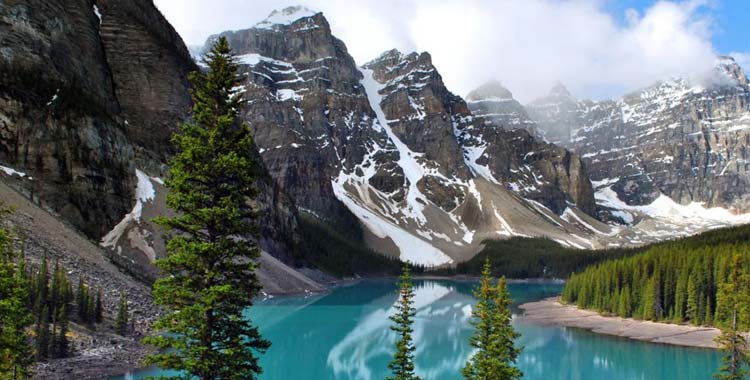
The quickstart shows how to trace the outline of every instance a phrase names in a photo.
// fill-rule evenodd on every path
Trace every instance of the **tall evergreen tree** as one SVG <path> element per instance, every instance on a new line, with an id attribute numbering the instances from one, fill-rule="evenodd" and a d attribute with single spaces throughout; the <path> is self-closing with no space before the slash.
<path id="1" fill-rule="evenodd" d="M 123 294 L 118 305 L 118 310 L 115 323 L 115 330 L 118 334 L 123 336 L 127 335 L 128 329 L 129 312 L 128 308 L 127 295 Z"/>
<path id="2" fill-rule="evenodd" d="M 492 336 L 492 324 L 491 317 L 494 311 L 493 300 L 493 292 L 491 280 L 491 265 L 488 257 L 485 262 L 481 276 L 479 288 L 474 289 L 474 296 L 477 302 L 472 311 L 472 319 L 471 324 L 474 328 L 474 332 L 469 341 L 470 345 L 476 352 L 468 361 L 462 371 L 464 379 L 469 380 L 480 380 L 490 379 L 492 368 L 490 353 L 490 348 Z"/>
<path id="3" fill-rule="evenodd" d="M 67 309 L 66 305 L 62 305 L 58 310 L 56 318 L 57 330 L 52 354 L 57 358 L 66 358 L 69 354 L 69 343 L 67 335 L 68 329 Z"/>
<path id="4" fill-rule="evenodd" d="M 154 300 L 169 311 L 154 325 L 156 329 L 166 333 L 147 338 L 147 342 L 168 351 L 148 357 L 147 363 L 184 372 L 177 378 L 209 380 L 255 379 L 262 370 L 258 363 L 257 355 L 265 352 L 270 345 L 242 312 L 253 305 L 253 298 L 260 292 L 260 284 L 255 273 L 259 252 L 252 239 L 256 232 L 256 216 L 250 201 L 257 196 L 256 178 L 262 174 L 249 125 L 237 121 L 242 99 L 236 88 L 240 83 L 238 68 L 226 38 L 219 37 L 204 59 L 208 68 L 206 73 L 195 72 L 189 76 L 193 85 L 194 123 L 183 124 L 180 132 L 173 139 L 177 152 L 170 164 L 170 173 L 165 185 L 169 190 L 166 204 L 180 216 L 155 220 L 173 232 L 167 244 L 168 256 L 156 262 L 164 276 L 153 285 Z"/>
<path id="5" fill-rule="evenodd" d="M 479 286 L 474 293 L 477 303 L 472 313 L 473 320 L 471 322 L 475 329 L 474 335 L 470 339 L 470 344 L 477 352 L 471 357 L 462 371 L 465 380 L 514 380 L 522 378 L 522 372 L 514 365 L 521 351 L 515 347 L 514 341 L 519 335 L 511 325 L 511 300 L 506 281 L 504 277 L 499 280 L 496 286 L 492 285 L 490 260 L 486 259 Z"/>
<path id="6" fill-rule="evenodd" d="M 721 310 L 726 311 L 732 316 L 726 327 L 722 329 L 722 333 L 716 340 L 719 345 L 725 353 L 718 373 L 713 376 L 719 380 L 743 380 L 748 373 L 745 366 L 750 363 L 748 353 L 748 344 L 738 328 L 738 317 L 742 303 L 748 303 L 747 290 L 742 288 L 745 284 L 744 278 L 747 274 L 743 272 L 740 255 L 735 254 L 732 259 L 732 266 L 728 281 L 721 285 L 720 290 L 722 305 Z"/>
<path id="7" fill-rule="evenodd" d="M 386 380 L 422 380 L 415 373 L 414 353 L 416 349 L 413 342 L 412 336 L 413 330 L 412 326 L 415 313 L 413 305 L 414 292 L 411 280 L 410 270 L 408 266 L 404 266 L 399 285 L 399 297 L 396 307 L 396 313 L 389 317 L 393 323 L 390 329 L 397 333 L 398 339 L 396 343 L 396 352 L 388 367 L 392 371 L 392 376 L 387 377 Z"/>
<path id="8" fill-rule="evenodd" d="M 98 288 L 96 297 L 95 314 L 95 322 L 100 324 L 103 320 L 103 309 L 102 296 L 102 292 L 100 288 L 99 290 Z"/>
<path id="9" fill-rule="evenodd" d="M 44 305 L 42 309 L 41 318 L 39 323 L 37 323 L 36 332 L 36 354 L 37 360 L 43 360 L 48 358 L 51 339 L 49 322 L 50 323 L 49 309 L 47 305 Z"/>
<path id="10" fill-rule="evenodd" d="M 515 365 L 521 350 L 516 347 L 514 341 L 521 335 L 514 330 L 511 324 L 512 317 L 511 308 L 511 299 L 507 284 L 505 277 L 502 277 L 498 282 L 495 293 L 495 308 L 492 318 L 491 356 L 497 363 L 496 374 L 491 379 L 514 380 L 520 379 L 524 375 Z"/>
<path id="11" fill-rule="evenodd" d="M 0 229 L 0 378 L 19 379 L 29 378 L 33 355 L 26 329 L 32 322 L 31 317 L 28 311 L 29 286 L 24 258 L 16 259 L 16 252 L 12 249 L 10 233 L 4 229 Z M 0 202 L 0 214 L 7 212 Z"/>

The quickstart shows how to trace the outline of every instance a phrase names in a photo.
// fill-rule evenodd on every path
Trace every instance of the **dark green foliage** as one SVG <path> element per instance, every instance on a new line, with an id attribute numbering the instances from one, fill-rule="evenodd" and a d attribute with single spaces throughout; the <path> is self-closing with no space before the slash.
<path id="1" fill-rule="evenodd" d="M 747 367 L 750 362 L 750 356 L 748 352 L 748 343 L 740 331 L 740 325 L 747 326 L 750 321 L 740 319 L 749 317 L 743 313 L 750 301 L 750 275 L 747 268 L 743 266 L 743 259 L 738 253 L 732 257 L 727 280 L 719 285 L 719 292 L 717 296 L 717 320 L 726 321 L 722 329 L 722 333 L 715 341 L 725 353 L 718 373 L 713 376 L 719 380 L 743 380 L 748 373 Z"/>
<path id="2" fill-rule="evenodd" d="M 50 326 L 49 309 L 47 305 L 44 305 L 42 309 L 41 318 L 36 327 L 36 358 L 40 361 L 50 357 L 49 350 L 51 337 Z"/>
<path id="3" fill-rule="evenodd" d="M 33 322 L 28 312 L 30 283 L 27 276 L 24 256 L 20 256 L 11 246 L 11 235 L 6 229 L 0 229 L 0 378 L 26 379 L 31 376 L 30 369 L 32 362 L 33 354 L 26 328 Z M 0 215 L 8 212 L 0 202 Z"/>
<path id="4" fill-rule="evenodd" d="M 335 228 L 327 223 L 305 213 L 299 213 L 299 229 L 300 238 L 295 247 L 295 265 L 315 267 L 336 276 L 373 275 L 394 275 L 400 273 L 402 264 L 398 259 L 385 256 L 367 248 L 361 235 L 361 227 L 356 220 L 346 228 Z M 414 272 L 420 272 L 424 270 L 420 267 L 415 267 Z"/>
<path id="5" fill-rule="evenodd" d="M 637 255 L 627 258 L 610 261 L 592 266 L 581 273 L 572 275 L 566 284 L 562 296 L 565 302 L 574 303 L 581 307 L 626 317 L 659 321 L 686 322 L 697 325 L 729 326 L 732 318 L 732 297 L 728 296 L 726 291 L 733 268 L 735 254 L 743 275 L 737 278 L 746 278 L 750 267 L 750 226 L 732 228 L 713 231 L 689 238 L 658 244 Z M 738 310 L 738 329 L 745 330 L 750 329 L 750 307 L 741 306 Z M 733 291 L 745 297 L 750 295 L 750 281 L 741 280 Z"/>
<path id="6" fill-rule="evenodd" d="M 399 298 L 396 307 L 396 313 L 389 317 L 394 324 L 390 328 L 397 333 L 398 338 L 396 342 L 396 351 L 392 360 L 388 366 L 392 373 L 386 380 L 421 380 L 421 378 L 415 374 L 414 356 L 415 348 L 412 337 L 414 317 L 416 312 L 413 306 L 414 300 L 414 292 L 411 280 L 410 270 L 408 266 L 404 266 L 399 285 Z"/>
<path id="7" fill-rule="evenodd" d="M 155 220 L 172 231 L 167 244 L 167 257 L 156 262 L 163 275 L 153 286 L 154 300 L 167 310 L 153 327 L 165 334 L 148 337 L 145 341 L 165 351 L 147 358 L 147 363 L 182 372 L 177 379 L 256 379 L 261 370 L 257 356 L 269 347 L 270 343 L 262 339 L 258 330 L 243 314 L 261 289 L 255 273 L 259 251 L 253 242 L 257 229 L 257 216 L 251 205 L 257 194 L 256 178 L 262 170 L 248 124 L 238 122 L 238 112 L 241 107 L 241 94 L 234 90 L 240 83 L 237 66 L 226 39 L 221 36 L 206 55 L 207 73 L 191 73 L 190 79 L 193 84 L 194 123 L 182 124 L 180 133 L 173 138 L 177 153 L 170 162 L 170 170 L 166 185 L 169 190 L 166 204 L 179 215 Z"/>
<path id="8" fill-rule="evenodd" d="M 115 329 L 116 333 L 123 336 L 127 335 L 129 326 L 129 314 L 127 296 L 126 294 L 122 294 L 118 306 L 118 310 L 116 319 L 115 324 Z"/>
<path id="9" fill-rule="evenodd" d="M 465 380 L 516 380 L 522 377 L 521 371 L 514 365 L 521 350 L 515 347 L 514 340 L 520 336 L 511 325 L 511 300 L 506 281 L 504 277 L 500 279 L 496 285 L 492 284 L 491 264 L 489 259 L 486 259 L 482 272 L 479 286 L 473 293 L 478 302 L 472 311 L 472 319 L 471 323 L 475 330 L 469 342 L 475 353 L 468 361 L 462 371 Z"/>
<path id="10" fill-rule="evenodd" d="M 542 238 L 532 238 L 514 237 L 506 240 L 489 240 L 484 242 L 485 246 L 483 250 L 467 262 L 458 264 L 456 268 L 439 270 L 434 273 L 449 275 L 459 274 L 476 276 L 480 274 L 487 258 L 491 259 L 492 266 L 491 271 L 494 277 L 505 276 L 509 278 L 566 278 L 572 273 L 581 270 L 590 265 L 604 261 L 628 256 L 641 252 L 643 248 L 595 250 L 583 250 L 566 248 L 551 240 Z"/>
<path id="11" fill-rule="evenodd" d="M 97 292 L 95 306 L 95 322 L 100 324 L 103 320 L 103 310 L 102 297 L 102 293 L 101 289 L 98 289 Z"/>

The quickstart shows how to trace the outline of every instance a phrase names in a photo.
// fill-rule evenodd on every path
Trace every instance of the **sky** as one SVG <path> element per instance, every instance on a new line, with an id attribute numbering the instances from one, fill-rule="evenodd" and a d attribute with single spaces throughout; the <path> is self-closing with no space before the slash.
<path id="1" fill-rule="evenodd" d="M 223 31 L 249 28 L 266 18 L 271 11 L 292 5 L 302 5 L 325 14 L 335 36 L 342 39 L 358 64 L 362 64 L 395 47 L 403 52 L 428 51 L 449 90 L 462 96 L 488 80 L 499 80 L 523 103 L 544 95 L 557 83 L 563 83 L 576 97 L 597 99 L 616 98 L 661 79 L 677 76 L 700 78 L 710 71 L 717 55 L 732 55 L 746 70 L 750 69 L 750 0 L 383 0 L 153 0 L 157 6 L 189 45 L 202 45 L 209 35 Z"/>

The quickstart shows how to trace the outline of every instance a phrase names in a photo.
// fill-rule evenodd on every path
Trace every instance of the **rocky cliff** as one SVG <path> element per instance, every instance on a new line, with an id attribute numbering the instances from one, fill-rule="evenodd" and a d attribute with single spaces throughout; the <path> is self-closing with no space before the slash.
<path id="1" fill-rule="evenodd" d="M 190 118 L 191 104 L 187 74 L 198 68 L 178 34 L 150 1 L 71 0 L 67 1 L 7 1 L 0 3 L 0 169 L 0 178 L 40 205 L 50 210 L 94 241 L 104 238 L 107 254 L 118 264 L 144 279 L 153 280 L 157 273 L 150 263 L 165 252 L 160 240 L 161 231 L 134 213 L 147 196 L 140 192 L 145 178 L 158 179 L 166 174 L 167 159 L 173 152 L 170 139 L 180 123 Z M 262 194 L 257 206 L 264 217 L 261 244 L 269 253 L 285 258 L 295 235 L 297 214 L 293 203 L 266 174 L 258 184 Z M 160 191 L 160 212 L 166 212 L 163 191 Z"/>
<path id="2" fill-rule="evenodd" d="M 548 220 L 559 216 L 569 208 L 593 214 L 593 196 L 579 157 L 559 148 L 538 141 L 524 131 L 507 131 L 491 120 L 474 116 L 464 100 L 448 91 L 427 53 L 403 54 L 392 49 L 358 69 L 342 42 L 333 36 L 324 15 L 297 6 L 275 12 L 251 29 L 221 33 L 228 38 L 248 78 L 243 86 L 247 102 L 242 115 L 253 128 L 263 160 L 277 184 L 294 197 L 301 210 L 326 221 L 360 222 L 365 228 L 365 241 L 376 250 L 430 266 L 468 258 L 480 248 L 481 240 L 502 231 L 501 212 L 511 213 L 518 232 L 527 229 L 530 235 L 559 234 L 561 240 L 568 236 L 565 228 Z M 492 153 L 482 157 L 482 148 Z M 554 232 L 538 225 L 549 225 Z"/>
<path id="3" fill-rule="evenodd" d="M 714 72 L 707 78 L 692 80 L 677 78 L 666 80 L 617 100 L 597 102 L 576 100 L 569 95 L 549 97 L 529 105 L 530 115 L 539 118 L 540 127 L 559 137 L 560 142 L 582 156 L 587 165 L 592 180 L 607 184 L 628 205 L 643 205 L 652 203 L 663 194 L 681 204 L 702 203 L 707 207 L 721 207 L 736 213 L 750 212 L 747 142 L 750 128 L 750 91 L 746 75 L 733 59 L 725 57 L 718 59 Z"/>

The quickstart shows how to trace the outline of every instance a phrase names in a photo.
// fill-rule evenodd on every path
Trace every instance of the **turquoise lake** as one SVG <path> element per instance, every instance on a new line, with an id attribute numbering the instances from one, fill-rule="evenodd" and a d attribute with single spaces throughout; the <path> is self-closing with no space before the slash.
<path id="1" fill-rule="evenodd" d="M 274 344 L 261 360 L 264 373 L 259 377 L 263 380 L 375 380 L 385 378 L 393 349 L 394 334 L 389 330 L 389 314 L 396 299 L 396 288 L 392 280 L 368 280 L 352 285 L 338 287 L 328 294 L 304 297 L 278 297 L 261 301 L 248 315 L 259 326 L 264 337 Z M 711 379 L 712 373 L 719 367 L 720 355 L 715 351 L 654 344 L 600 335 L 577 329 L 537 325 L 514 317 L 515 328 L 522 334 L 517 343 L 524 348 L 518 364 L 524 373 L 524 379 L 543 380 L 620 380 Z M 473 303 L 471 282 L 425 280 L 415 282 L 417 315 L 415 320 L 416 358 L 417 373 L 425 380 L 460 380 L 460 370 L 470 353 L 468 338 L 471 333 L 468 316 Z M 562 285 L 553 283 L 512 283 L 510 289 L 516 305 L 559 294 Z M 160 374 L 158 369 L 146 369 L 127 374 L 117 379 L 133 380 Z"/>

